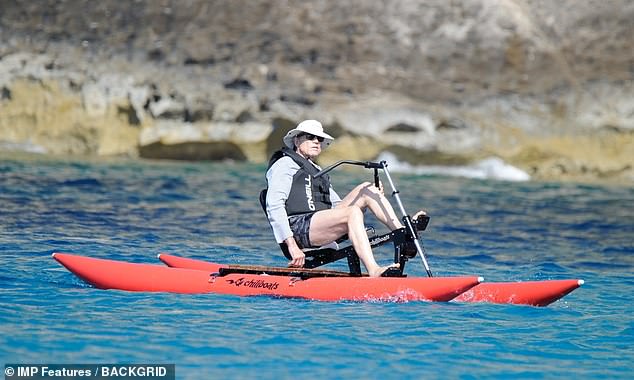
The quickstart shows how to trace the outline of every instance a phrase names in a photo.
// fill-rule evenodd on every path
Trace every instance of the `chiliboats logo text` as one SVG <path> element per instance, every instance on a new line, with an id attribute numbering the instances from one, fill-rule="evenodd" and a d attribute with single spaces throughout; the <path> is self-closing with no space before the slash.
<path id="1" fill-rule="evenodd" d="M 238 287 L 262 288 L 270 290 L 276 290 L 279 286 L 279 282 L 268 282 L 261 280 L 246 279 L 243 277 L 235 280 L 231 279 L 225 280 L 230 284 L 234 285 Z"/>

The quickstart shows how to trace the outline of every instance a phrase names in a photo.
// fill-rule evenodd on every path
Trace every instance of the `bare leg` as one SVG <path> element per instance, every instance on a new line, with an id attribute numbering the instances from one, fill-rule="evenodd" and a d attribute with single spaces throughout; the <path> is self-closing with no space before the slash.
<path id="1" fill-rule="evenodd" d="M 395 230 L 403 227 L 403 226 L 391 205 L 383 193 L 372 184 L 368 182 L 364 182 L 353 189 L 342 201 L 337 207 L 357 206 L 362 210 L 369 208 L 372 213 L 376 216 L 378 220 L 392 230 Z"/>
<path id="2" fill-rule="evenodd" d="M 372 183 L 364 182 L 355 188 L 344 198 L 339 206 L 343 207 L 355 205 L 364 210 L 368 207 L 374 215 L 385 225 L 392 230 L 395 230 L 404 227 L 398 217 L 397 217 L 393 208 L 381 189 L 377 189 Z M 413 221 L 421 215 L 426 215 L 426 211 L 420 210 L 412 217 Z"/>
<path id="3" fill-rule="evenodd" d="M 375 260 L 366 232 L 363 217 L 363 211 L 356 205 L 346 207 L 338 207 L 334 209 L 318 211 L 312 218 L 309 231 L 311 243 L 315 245 L 322 245 L 333 241 L 347 233 L 358 256 L 363 263 L 371 277 L 378 277 L 388 268 L 392 266 L 398 266 L 398 263 L 383 267 L 379 266 Z"/>
<path id="4" fill-rule="evenodd" d="M 382 191 L 369 182 L 364 182 L 353 189 L 336 208 L 317 212 L 312 218 L 309 232 L 311 243 L 318 246 L 332 242 L 347 233 L 356 252 L 371 277 L 380 276 L 387 268 L 400 265 L 379 266 L 374 257 L 365 228 L 363 211 L 369 208 L 376 217 L 392 231 L 403 227 L 394 210 Z M 420 211 L 415 216 L 424 212 Z"/>

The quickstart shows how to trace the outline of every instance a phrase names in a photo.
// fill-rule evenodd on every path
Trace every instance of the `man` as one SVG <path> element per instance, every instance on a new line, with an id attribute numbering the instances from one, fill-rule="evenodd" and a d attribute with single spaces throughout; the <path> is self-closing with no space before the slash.
<path id="1" fill-rule="evenodd" d="M 266 198 L 266 212 L 277 242 L 286 244 L 291 258 L 289 266 L 296 267 L 303 267 L 305 263 L 305 254 L 303 249 L 315 248 L 331 243 L 347 233 L 357 254 L 371 277 L 380 277 L 389 267 L 398 267 L 398 263 L 385 266 L 378 265 L 373 255 L 365 227 L 363 212 L 368 209 L 384 224 L 393 231 L 403 227 L 389 202 L 384 195 L 382 188 L 377 188 L 369 182 L 364 182 L 356 187 L 341 200 L 330 184 L 329 176 L 314 177 L 321 169 L 313 160 L 335 139 L 324 131 L 321 123 L 315 120 L 305 120 L 283 137 L 284 147 L 272 155 L 266 175 L 268 186 Z"/>

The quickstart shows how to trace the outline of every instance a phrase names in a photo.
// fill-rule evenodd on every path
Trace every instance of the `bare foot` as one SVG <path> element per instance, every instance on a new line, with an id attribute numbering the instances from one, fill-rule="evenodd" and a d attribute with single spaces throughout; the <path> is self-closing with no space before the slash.
<path id="1" fill-rule="evenodd" d="M 414 214 L 414 217 L 413 215 L 412 220 L 416 220 L 419 216 L 423 215 L 427 215 L 426 211 L 422 210 L 421 210 Z"/>
<path id="2" fill-rule="evenodd" d="M 393 267 L 396 268 L 400 267 L 400 263 L 394 263 L 383 267 L 377 266 L 375 270 L 369 271 L 369 277 L 379 277 L 388 269 Z"/>

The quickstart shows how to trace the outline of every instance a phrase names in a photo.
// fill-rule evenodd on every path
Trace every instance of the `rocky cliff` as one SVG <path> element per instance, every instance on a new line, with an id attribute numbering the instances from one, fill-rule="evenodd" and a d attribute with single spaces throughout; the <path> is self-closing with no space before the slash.
<path id="1" fill-rule="evenodd" d="M 531 174 L 534 179 L 607 179 L 632 183 L 634 173 L 634 3 L 627 0 L 598 1 L 496 0 L 441 1 L 325 0 L 154 1 L 20 0 L 0 3 L 0 149 L 18 149 L 57 154 L 127 155 L 151 158 L 265 160 L 287 130 L 306 117 L 320 119 L 337 139 L 321 160 L 325 163 L 341 158 L 372 159 L 385 150 L 417 165 L 462 164 L 495 155 Z"/>

